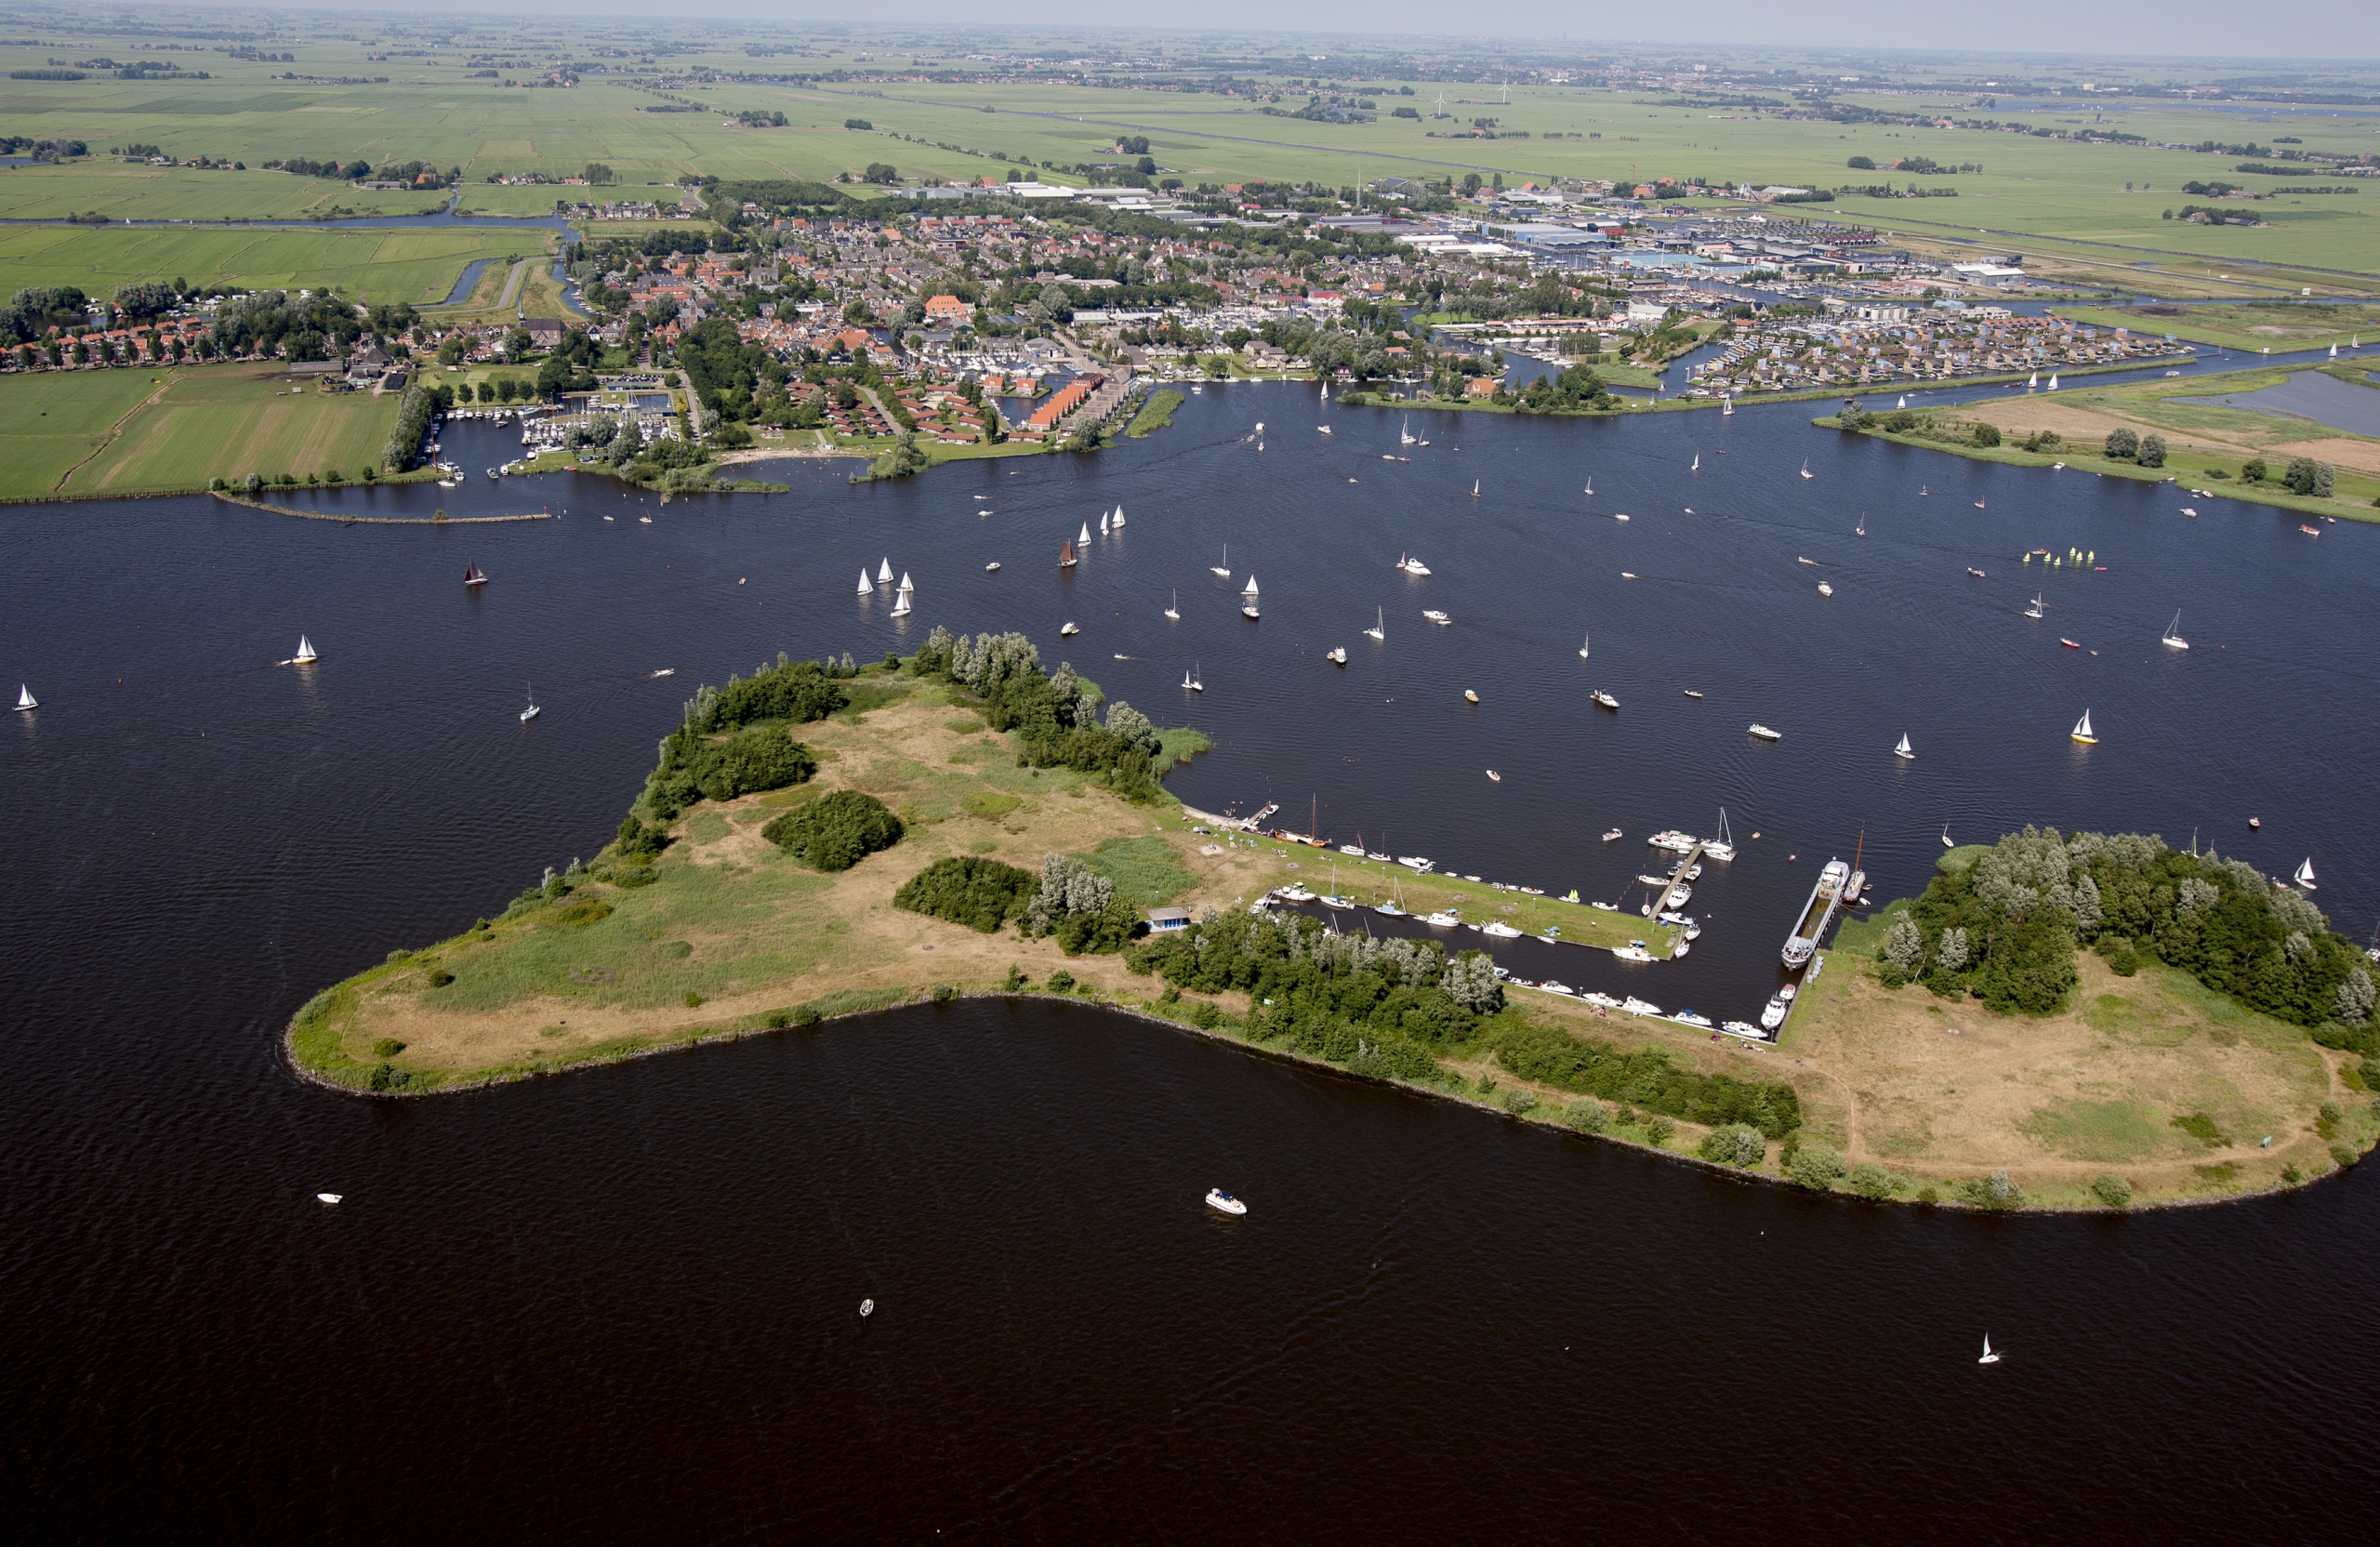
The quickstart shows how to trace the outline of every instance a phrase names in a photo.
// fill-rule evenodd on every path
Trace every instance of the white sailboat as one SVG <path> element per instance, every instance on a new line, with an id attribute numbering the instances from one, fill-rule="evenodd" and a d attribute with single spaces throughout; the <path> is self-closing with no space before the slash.
<path id="1" fill-rule="evenodd" d="M 1322 384 L 1320 395 L 1320 401 L 1328 402 L 1329 395 L 1329 387 L 1327 377 Z"/>
<path id="2" fill-rule="evenodd" d="M 533 688 L 526 690 L 527 705 L 519 716 L 520 721 L 524 723 L 537 717 L 542 709 L 535 703 Z"/>
<path id="3" fill-rule="evenodd" d="M 858 578 L 857 594 L 865 595 L 873 594 L 874 585 L 868 574 L 863 566 Z"/>
<path id="4" fill-rule="evenodd" d="M 1120 503 L 1115 509 L 1112 522 L 1113 527 L 1119 528 L 1125 523 L 1125 517 L 1124 509 Z"/>
<path id="5" fill-rule="evenodd" d="M 2315 876 L 2309 856 L 2304 861 L 2293 878 L 2295 884 L 2307 891 L 2317 890 Z"/>
<path id="6" fill-rule="evenodd" d="M 1732 416 L 1735 411 L 1731 397 L 1723 399 L 1723 416 Z"/>
<path id="7" fill-rule="evenodd" d="M 32 695 L 28 685 L 20 683 L 20 697 L 15 707 L 20 711 L 28 711 L 38 707 L 38 701 Z"/>
<path id="8" fill-rule="evenodd" d="M 2048 385 L 2047 390 L 2053 391 L 2058 390 L 2058 375 L 2055 371 Z"/>
<path id="9" fill-rule="evenodd" d="M 305 635 L 301 634 L 301 639 L 292 658 L 292 664 L 311 664 L 318 659 L 318 654 Z"/>
<path id="10" fill-rule="evenodd" d="M 877 578 L 879 583 L 891 584 L 894 577 L 889 562 L 889 557 L 885 557 L 882 562 Z"/>
<path id="11" fill-rule="evenodd" d="M 1409 415 L 1405 420 L 1400 438 L 1400 443 L 1407 445 L 1414 444 L 1416 441 L 1409 429 Z"/>
<path id="12" fill-rule="evenodd" d="M 1591 474 L 1588 478 L 1583 491 L 1587 496 L 1592 496 L 1593 493 L 1592 483 L 1592 478 Z"/>
<path id="13" fill-rule="evenodd" d="M 896 618 L 909 615 L 912 610 L 910 595 L 906 591 L 896 595 L 895 602 L 888 615 Z"/>
<path id="14" fill-rule="evenodd" d="M 1800 470 L 1800 476 L 1805 480 L 1813 479 L 1814 475 L 1808 469 L 1805 459 Z"/>
<path id="15" fill-rule="evenodd" d="M 1895 756 L 1904 760 L 1913 760 L 1916 756 L 1908 735 L 1905 732 L 1895 750 Z"/>
<path id="16" fill-rule="evenodd" d="M 1252 575 L 1241 593 L 1243 599 L 1241 610 L 1245 617 L 1255 618 L 1259 616 L 1258 600 L 1259 590 L 1256 579 Z"/>
<path id="17" fill-rule="evenodd" d="M 1087 521 L 1083 525 L 1077 542 L 1086 549 L 1091 540 L 1090 529 Z"/>
<path id="18" fill-rule="evenodd" d="M 1378 641 L 1384 641 L 1384 608 L 1376 609 L 1376 624 L 1372 628 L 1365 630 L 1366 635 Z"/>
<path id="19" fill-rule="evenodd" d="M 1987 1332 L 1983 1341 L 1983 1352 L 1978 1360 L 1979 1365 L 2000 1362 L 2001 1355 L 1991 1350 Z"/>
<path id="20" fill-rule="evenodd" d="M 1578 654 L 1583 659 L 1591 659 L 1591 633 L 1582 637 L 1582 644 Z"/>
<path id="21" fill-rule="evenodd" d="M 1897 408 L 1906 409 L 1907 404 L 1906 395 L 1902 394 L 1898 399 L 1897 404 Z"/>
<path id="22" fill-rule="evenodd" d="M 2038 619 L 2044 617 L 2044 604 L 2042 597 L 2039 592 L 2026 610 L 2024 615 L 2030 618 Z"/>
<path id="23" fill-rule="evenodd" d="M 1110 528 L 1110 512 L 1104 509 L 1100 528 L 1101 535 L 1108 535 Z"/>
<path id="24" fill-rule="evenodd" d="M 2034 370 L 2030 375 L 2028 383 L 2028 390 L 2039 388 L 2039 377 L 2038 371 Z"/>
<path id="25" fill-rule="evenodd" d="M 1480 484 L 1478 480 L 1474 480 L 1474 486 L 1472 492 L 1472 497 L 1475 498 L 1480 497 Z"/>
<path id="26" fill-rule="evenodd" d="M 1689 470 L 1691 472 L 1699 471 L 1699 458 L 1698 451 L 1694 456 Z"/>
<path id="27" fill-rule="evenodd" d="M 1724 807 L 1719 811 L 1719 834 L 1717 838 L 1704 840 L 1702 847 L 1703 853 L 1707 857 L 1721 861 L 1731 861 L 1737 854 Z"/>
<path id="28" fill-rule="evenodd" d="M 1172 603 L 1165 611 L 1164 615 L 1170 620 L 1178 620 L 1180 616 L 1178 609 L 1178 588 L 1173 593 Z"/>
<path id="29" fill-rule="evenodd" d="M 2161 641 L 2166 646 L 2186 651 L 2190 648 L 2188 641 L 2178 634 L 2178 621 L 2179 614 L 2178 609 Z"/>
<path id="30" fill-rule="evenodd" d="M 1222 577 L 1228 578 L 1232 575 L 1232 571 L 1228 565 L 1228 549 L 1226 544 L 1223 548 L 1224 563 L 1218 566 L 1210 566 L 1210 573 Z"/>
<path id="31" fill-rule="evenodd" d="M 1186 671 L 1183 686 L 1185 690 L 1193 692 L 1203 692 L 1203 685 L 1195 664 L 1194 668 Z"/>
<path id="32" fill-rule="evenodd" d="M 2338 349 L 2334 342 L 2329 348 L 2329 358 L 2335 360 L 2338 354 Z"/>
<path id="33" fill-rule="evenodd" d="M 2087 707 L 2070 734 L 2071 739 L 2079 743 L 2095 745 L 2097 739 L 2093 730 L 2089 712 Z"/>
<path id="34" fill-rule="evenodd" d="M 901 595 L 906 596 L 914 592 L 916 588 L 907 572 L 904 571 L 902 575 L 897 589 Z"/>

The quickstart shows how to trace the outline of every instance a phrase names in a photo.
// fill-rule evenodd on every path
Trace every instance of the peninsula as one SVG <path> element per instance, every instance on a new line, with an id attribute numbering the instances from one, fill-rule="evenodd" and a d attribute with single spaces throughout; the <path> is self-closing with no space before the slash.
<path id="1" fill-rule="evenodd" d="M 784 660 L 696 694 L 611 844 L 453 938 L 407 950 L 313 997 L 291 1021 L 287 1046 L 308 1078 L 356 1091 L 411 1096 L 522 1078 L 958 994 L 1063 994 L 1593 1135 L 1818 1189 L 1948 1205 L 2095 1208 L 2215 1197 L 2303 1182 L 2354 1161 L 2380 1131 L 2363 1079 L 2372 984 L 2359 953 L 2324 930 L 2308 904 L 2149 840 L 2072 840 L 2086 861 L 2155 869 L 2165 890 L 2096 905 L 2098 953 L 2077 959 L 2069 915 L 2008 918 L 2005 874 L 2062 871 L 2068 849 L 2030 832 L 1959 854 L 1928 897 L 1849 929 L 1772 1047 L 1506 985 L 1467 929 L 1422 941 L 1328 933 L 1315 920 L 1249 905 L 1289 884 L 1408 904 L 1585 943 L 1619 944 L 1644 921 L 1480 882 L 1346 859 L 1187 813 L 1157 781 L 1206 746 L 1196 731 L 1163 731 L 1064 665 L 1050 674 L 1023 635 L 955 637 L 939 628 L 915 655 L 869 664 Z M 2215 914 L 2230 921 L 2223 950 L 2271 943 L 2298 998 L 2258 1012 L 2210 987 L 2183 938 L 2204 945 Z"/>

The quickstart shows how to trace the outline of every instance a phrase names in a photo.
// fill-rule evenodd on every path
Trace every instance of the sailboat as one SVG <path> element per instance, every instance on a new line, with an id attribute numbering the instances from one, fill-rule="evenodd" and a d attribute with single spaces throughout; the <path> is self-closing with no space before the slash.
<path id="1" fill-rule="evenodd" d="M 2058 385 L 2058 375 L 2055 371 L 2048 385 L 2047 390 L 2057 390 Z"/>
<path id="2" fill-rule="evenodd" d="M 1904 760 L 1913 760 L 1916 756 L 1908 735 L 1905 732 L 1895 750 L 1895 756 Z"/>
<path id="3" fill-rule="evenodd" d="M 466 573 L 463 583 L 468 588 L 486 584 L 487 578 L 484 574 L 477 570 L 475 564 L 467 562 Z"/>
<path id="4" fill-rule="evenodd" d="M 1102 535 L 1107 535 L 1110 529 L 1110 512 L 1103 510 L 1102 520 L 1100 529 Z"/>
<path id="5" fill-rule="evenodd" d="M 1083 525 L 1077 541 L 1087 549 L 1091 537 L 1090 530 L 1087 521 Z"/>
<path id="6" fill-rule="evenodd" d="M 311 664 L 318 659 L 318 654 L 307 638 L 301 633 L 301 639 L 292 658 L 292 664 Z"/>
<path id="7" fill-rule="evenodd" d="M 1808 469 L 1805 459 L 1800 470 L 1800 476 L 1805 480 L 1813 479 L 1814 475 Z"/>
<path id="8" fill-rule="evenodd" d="M 1865 528 L 1864 510 L 1855 530 L 1855 536 L 1864 538 L 1867 534 Z"/>
<path id="9" fill-rule="evenodd" d="M 877 578 L 880 583 L 891 584 L 894 577 L 889 562 L 889 556 L 882 561 Z"/>
<path id="10" fill-rule="evenodd" d="M 524 723 L 537 717 L 541 711 L 540 707 L 535 703 L 533 688 L 526 691 L 527 704 L 519 716 L 520 721 Z"/>
<path id="11" fill-rule="evenodd" d="M 906 596 L 914 592 L 916 588 L 908 574 L 905 571 L 902 575 L 899 585 L 897 588 L 899 593 Z"/>
<path id="12" fill-rule="evenodd" d="M 910 595 L 906 590 L 896 595 L 896 602 L 888 615 L 895 618 L 908 616 L 912 611 Z"/>
<path id="13" fill-rule="evenodd" d="M 1955 844 L 1948 831 L 1948 826 L 1946 822 L 1941 837 L 1942 845 L 1947 849 L 1954 848 Z"/>
<path id="14" fill-rule="evenodd" d="M 874 586 L 868 574 L 863 566 L 858 578 L 857 594 L 866 595 L 873 593 Z"/>
<path id="15" fill-rule="evenodd" d="M 20 683 L 20 697 L 15 707 L 20 711 L 28 711 L 38 707 L 38 701 L 32 695 L 28 685 Z"/>
<path id="16" fill-rule="evenodd" d="M 2336 359 L 2338 354 L 2338 348 L 2334 342 L 2329 349 L 2329 358 L 2333 359 Z"/>
<path id="17" fill-rule="evenodd" d="M 1115 509 L 1112 522 L 1113 527 L 1119 528 L 1125 523 L 1125 517 L 1124 509 L 1120 503 Z"/>
<path id="18" fill-rule="evenodd" d="M 1478 480 L 1474 480 L 1474 486 L 1472 492 L 1472 497 L 1475 498 L 1480 497 L 1480 484 Z"/>
<path id="19" fill-rule="evenodd" d="M 1222 577 L 1230 578 L 1232 572 L 1228 565 L 1228 549 L 1226 544 L 1223 548 L 1224 564 L 1218 566 L 1210 566 L 1210 573 Z"/>
<path id="20" fill-rule="evenodd" d="M 1384 641 L 1384 608 L 1376 609 L 1376 623 L 1374 628 L 1364 631 L 1368 636 L 1377 641 Z"/>
<path id="21" fill-rule="evenodd" d="M 1400 438 L 1400 444 L 1410 445 L 1416 443 L 1416 438 L 1411 433 L 1409 428 L 1409 415 L 1405 420 Z"/>
<path id="22" fill-rule="evenodd" d="M 1059 562 L 1061 568 L 1075 567 L 1078 562 L 1072 542 L 1063 543 Z"/>
<path id="23" fill-rule="evenodd" d="M 1897 408 L 1905 409 L 1907 405 L 1906 394 L 1902 394 L 1898 399 L 1897 404 Z"/>
<path id="24" fill-rule="evenodd" d="M 1723 399 L 1723 416 L 1732 416 L 1735 411 L 1731 397 Z"/>
<path id="25" fill-rule="evenodd" d="M 1979 1365 L 2000 1362 L 2001 1355 L 1991 1350 L 1987 1332 L 1983 1341 L 1983 1352 L 1978 1360 Z"/>
<path id="26" fill-rule="evenodd" d="M 1183 687 L 1190 692 L 1202 692 L 1204 687 L 1195 666 L 1193 669 L 1185 672 Z"/>
<path id="27" fill-rule="evenodd" d="M 1328 402 L 1329 395 L 1329 382 L 1327 378 L 1322 383 L 1320 397 L 1321 401 Z"/>
<path id="28" fill-rule="evenodd" d="M 2087 708 L 2070 734 L 2071 739 L 2079 743 L 2095 745 L 2097 739 L 2093 730 L 2089 712 Z"/>
<path id="29" fill-rule="evenodd" d="M 1258 584 L 1252 574 L 1242 592 L 1243 601 L 1241 610 L 1244 616 L 1253 619 L 1259 617 L 1258 602 Z"/>
<path id="30" fill-rule="evenodd" d="M 1173 593 L 1173 602 L 1165 611 L 1164 615 L 1172 620 L 1178 620 L 1180 616 L 1178 609 L 1178 588 Z"/>
<path id="31" fill-rule="evenodd" d="M 1591 641 L 1591 633 L 1582 637 L 1582 644 L 1578 654 L 1583 659 L 1591 658 L 1590 651 Z"/>
<path id="32" fill-rule="evenodd" d="M 2314 873 L 2309 857 L 2304 861 L 2293 878 L 2295 884 L 2307 891 L 2317 890 Z"/>
<path id="33" fill-rule="evenodd" d="M 2044 603 L 2039 592 L 2023 615 L 2030 618 L 2039 619 L 2044 617 Z"/>
<path id="34" fill-rule="evenodd" d="M 2177 633 L 2179 614 L 2178 610 L 2161 641 L 2164 645 L 2182 650 L 2187 650 L 2190 648 L 2188 641 Z"/>
<path id="35" fill-rule="evenodd" d="M 1699 453 L 1695 453 L 1689 470 L 1690 472 L 1699 471 Z"/>
<path id="36" fill-rule="evenodd" d="M 1592 485 L 1592 476 L 1590 475 L 1584 487 L 1584 494 L 1592 497 L 1593 493 Z"/>
<path id="37" fill-rule="evenodd" d="M 2038 371 L 2034 370 L 2030 375 L 2028 383 L 2028 390 L 2033 390 L 2039 386 L 2039 377 Z"/>

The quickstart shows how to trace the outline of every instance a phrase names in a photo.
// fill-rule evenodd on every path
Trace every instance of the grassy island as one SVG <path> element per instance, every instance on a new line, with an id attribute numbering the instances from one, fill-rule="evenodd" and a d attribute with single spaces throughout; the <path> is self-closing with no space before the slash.
<path id="1" fill-rule="evenodd" d="M 2232 498 L 2342 519 L 2380 520 L 2380 440 L 2330 429 L 2313 421 L 2203 401 L 2279 385 L 2296 372 L 2317 369 L 2340 380 L 2370 388 L 2366 366 L 2342 361 L 2334 365 L 2298 364 L 2068 390 L 2019 393 L 1944 409 L 1845 412 L 1813 421 L 1818 425 L 1986 461 L 2088 472 L 2209 491 Z M 2290 475 L 2300 464 L 2312 471 L 2293 487 Z"/>
<path id="2" fill-rule="evenodd" d="M 919 654 L 877 664 L 787 662 L 697 693 L 611 843 L 591 862 L 546 877 L 469 931 L 390 959 L 315 996 L 290 1023 L 289 1050 L 308 1076 L 357 1091 L 426 1095 L 960 994 L 1064 994 L 1540 1122 L 1807 1187 L 1948 1205 L 2101 1208 L 2209 1197 L 2305 1181 L 2354 1160 L 2380 1131 L 2360 1073 L 2370 1041 L 2370 975 L 2293 892 L 2269 901 L 2240 871 L 2137 840 L 2116 840 L 2084 955 L 2069 911 L 2010 920 L 2001 881 L 2054 869 L 2040 834 L 1954 853 L 1936 892 L 1847 930 L 1772 1049 L 1504 986 L 1467 931 L 1427 942 L 1328 933 L 1314 920 L 1245 906 L 1284 881 L 1496 919 L 1584 945 L 1625 943 L 1643 921 L 1544 897 L 1342 857 L 1248 833 L 1179 805 L 1157 778 L 1206 746 L 1195 731 L 1162 731 L 1063 665 L 1051 674 L 1022 635 L 954 638 L 939 628 Z M 1183 930 L 1150 935 L 1145 910 L 1171 904 L 1192 915 Z M 2210 986 L 2245 951 L 2249 1003 Z"/>

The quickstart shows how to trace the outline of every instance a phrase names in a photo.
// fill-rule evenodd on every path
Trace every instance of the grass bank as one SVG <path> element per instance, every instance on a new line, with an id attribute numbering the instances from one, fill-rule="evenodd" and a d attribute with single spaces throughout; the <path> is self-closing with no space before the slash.
<path id="1" fill-rule="evenodd" d="M 1143 438 L 1153 430 L 1170 426 L 1173 413 L 1186 399 L 1186 394 L 1168 387 L 1154 392 L 1124 431 L 1125 436 L 1135 439 Z"/>

